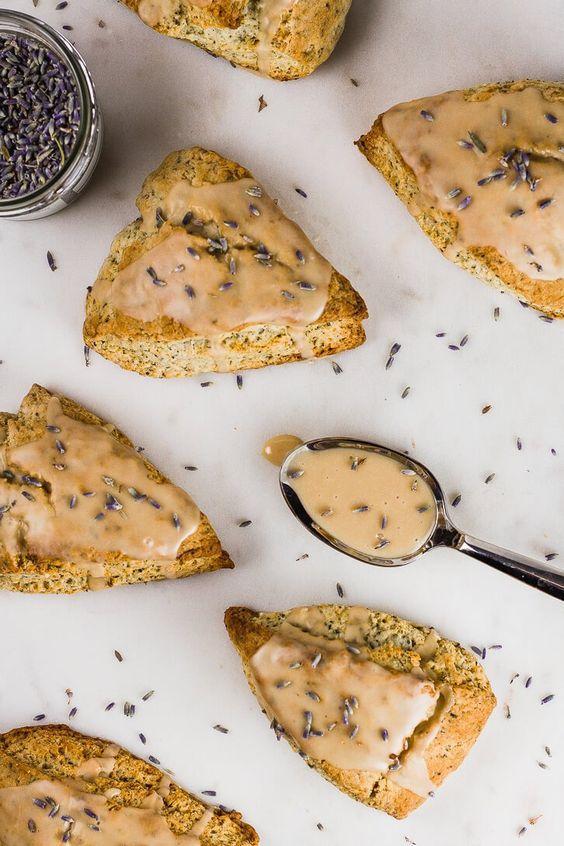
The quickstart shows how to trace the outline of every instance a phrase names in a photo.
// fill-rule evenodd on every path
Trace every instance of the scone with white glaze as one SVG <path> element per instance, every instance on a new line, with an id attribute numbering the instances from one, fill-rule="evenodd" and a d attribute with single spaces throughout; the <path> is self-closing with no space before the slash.
<path id="1" fill-rule="evenodd" d="M 298 225 L 288 219 L 247 169 L 213 152 L 198 147 L 171 153 L 145 181 L 137 203 L 141 216 L 119 233 L 87 299 L 84 338 L 87 345 L 124 368 L 155 377 L 179 377 L 214 371 L 234 371 L 330 355 L 359 346 L 365 339 L 362 322 L 367 316 L 366 306 L 351 284 L 321 256 Z"/>
<path id="2" fill-rule="evenodd" d="M 371 130 L 356 143 L 369 161 L 378 169 L 435 245 L 451 260 L 493 286 L 513 292 L 522 301 L 552 317 L 564 317 L 564 83 L 524 80 L 454 91 L 397 105 L 379 116 Z"/>
<path id="3" fill-rule="evenodd" d="M 51 846 L 62 843 L 96 846 L 118 843 L 122 846 L 244 846 L 258 846 L 259 839 L 254 829 L 242 820 L 239 813 L 206 805 L 172 781 L 168 775 L 116 745 L 100 739 L 82 735 L 62 725 L 20 728 L 0 735 L 0 843 L 4 846 Z"/>
<path id="4" fill-rule="evenodd" d="M 134 448 L 129 439 L 114 426 L 69 399 L 35 384 L 22 402 L 18 415 L 0 415 L 0 589 L 37 593 L 69 593 L 168 578 L 176 578 L 233 566 L 208 520 L 188 494 L 170 482 Z"/>
<path id="5" fill-rule="evenodd" d="M 497 703 L 485 674 L 473 656 L 458 644 L 443 638 L 434 630 L 382 612 L 337 604 L 296 608 L 286 612 L 255 612 L 246 608 L 229 608 L 225 620 L 229 636 L 241 657 L 247 679 L 278 737 L 283 735 L 308 764 L 344 792 L 367 805 L 401 819 L 417 808 L 463 761 Z"/>
<path id="6" fill-rule="evenodd" d="M 142 21 L 160 33 L 190 42 L 212 54 L 226 59 L 234 64 L 260 73 L 278 80 L 290 80 L 306 76 L 311 73 L 330 56 L 342 33 L 352 0 L 121 0 L 138 14 Z"/>

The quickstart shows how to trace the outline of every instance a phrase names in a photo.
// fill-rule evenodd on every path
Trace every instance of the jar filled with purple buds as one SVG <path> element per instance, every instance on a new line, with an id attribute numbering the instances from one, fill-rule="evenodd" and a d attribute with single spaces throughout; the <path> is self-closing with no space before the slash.
<path id="1" fill-rule="evenodd" d="M 84 189 L 92 176 L 100 155 L 103 133 L 102 118 L 91 77 L 85 63 L 72 44 L 48 25 L 26 14 L 0 9 L 0 218 L 17 219 L 40 218 L 61 210 L 72 203 Z"/>

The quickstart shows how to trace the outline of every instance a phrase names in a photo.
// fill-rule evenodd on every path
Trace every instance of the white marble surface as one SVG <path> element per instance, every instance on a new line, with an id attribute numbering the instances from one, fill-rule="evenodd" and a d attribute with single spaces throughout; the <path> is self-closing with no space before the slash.
<path id="1" fill-rule="evenodd" d="M 282 85 L 244 73 L 189 46 L 157 36 L 114 0 L 72 0 L 65 11 L 54 12 L 56 0 L 41 0 L 35 12 L 54 24 L 73 24 L 72 35 L 92 70 L 104 108 L 108 137 L 100 167 L 86 196 L 66 213 L 42 222 L 0 224 L 2 331 L 0 337 L 0 407 L 13 412 L 34 380 L 66 393 L 118 423 L 178 483 L 186 486 L 207 511 L 238 566 L 236 571 L 70 598 L 0 595 L 0 730 L 27 723 L 41 711 L 52 721 L 67 721 L 66 687 L 74 689 L 75 728 L 114 739 L 140 755 L 152 753 L 174 770 L 180 783 L 193 790 L 216 789 L 219 801 L 241 810 L 269 846 L 339 844 L 399 846 L 409 838 L 419 846 L 497 846 L 512 843 L 525 825 L 524 841 L 551 846 L 561 842 L 564 730 L 563 609 L 559 603 L 454 552 L 436 551 L 411 567 L 392 572 L 369 568 L 333 553 L 306 535 L 281 502 L 274 469 L 258 456 L 263 439 L 278 432 L 357 435 L 411 450 L 435 471 L 450 497 L 463 493 L 456 515 L 460 525 L 483 537 L 535 556 L 564 549 L 563 325 L 545 323 L 510 297 L 493 292 L 442 259 L 352 143 L 380 111 L 397 101 L 479 82 L 509 78 L 562 76 L 562 0 L 473 0 L 354 0 L 345 36 L 330 62 L 308 80 Z M 329 360 L 247 373 L 240 393 L 232 376 L 216 376 L 205 390 L 197 380 L 158 382 L 127 373 L 95 356 L 85 369 L 81 337 L 85 287 L 93 280 L 115 232 L 134 216 L 133 200 L 144 177 L 170 150 L 195 144 L 212 147 L 250 167 L 362 294 L 371 312 L 366 346 L 339 358 L 344 373 L 335 377 Z M 312 772 L 283 743 L 277 744 L 249 691 L 222 625 L 223 610 L 232 603 L 270 609 L 337 600 L 335 582 L 342 582 L 348 602 L 376 606 L 438 627 L 445 635 L 471 645 L 504 644 L 484 661 L 500 703 L 478 744 L 459 772 L 413 818 L 400 823 L 355 803 Z M 103 709 L 109 700 L 135 702 L 150 687 L 158 692 L 132 719 Z M 403 345 L 391 370 L 384 371 L 388 350 L 394 340 Z M 3 0 L 11 8 L 33 12 L 32 0 Z M 470 341 L 459 353 L 446 348 L 467 334 Z M 50 272 L 44 254 L 53 250 L 59 270 Z M 225 737 L 211 729 L 218 722 L 231 729 Z M 136 736 L 141 730 L 149 737 L 144 749 Z M 551 704 L 539 705 L 547 693 L 557 694 Z M 248 529 L 236 527 L 244 517 L 254 521 Z M 308 191 L 307 201 L 294 192 L 295 185 Z M 260 93 L 269 107 L 257 113 Z M 533 828 L 526 820 L 543 815 Z"/>

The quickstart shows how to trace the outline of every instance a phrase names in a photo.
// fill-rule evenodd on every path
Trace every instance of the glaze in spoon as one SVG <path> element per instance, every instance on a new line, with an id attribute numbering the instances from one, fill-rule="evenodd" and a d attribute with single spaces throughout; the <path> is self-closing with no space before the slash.
<path id="1" fill-rule="evenodd" d="M 374 443 L 346 438 L 329 437 L 309 441 L 296 446 L 281 462 L 279 480 L 284 499 L 298 520 L 316 537 L 339 551 L 366 563 L 379 566 L 394 567 L 410 563 L 432 548 L 443 546 L 458 550 L 559 599 L 564 600 L 564 574 L 553 570 L 534 560 L 468 535 L 454 525 L 447 512 L 444 494 L 436 478 L 425 466 L 401 453 Z"/>

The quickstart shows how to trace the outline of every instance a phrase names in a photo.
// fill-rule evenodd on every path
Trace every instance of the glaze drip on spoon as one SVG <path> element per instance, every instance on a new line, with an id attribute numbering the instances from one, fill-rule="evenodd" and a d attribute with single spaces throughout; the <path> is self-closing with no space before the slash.
<path id="1" fill-rule="evenodd" d="M 275 466 L 281 466 L 286 458 L 292 451 L 303 443 L 301 439 L 293 435 L 280 434 L 273 437 L 266 441 L 262 450 L 262 456 Z"/>

